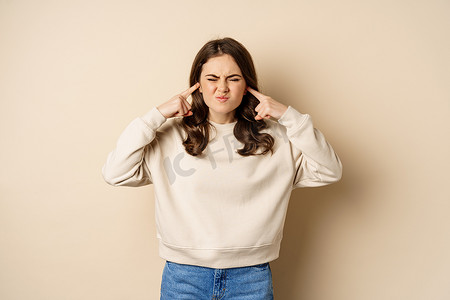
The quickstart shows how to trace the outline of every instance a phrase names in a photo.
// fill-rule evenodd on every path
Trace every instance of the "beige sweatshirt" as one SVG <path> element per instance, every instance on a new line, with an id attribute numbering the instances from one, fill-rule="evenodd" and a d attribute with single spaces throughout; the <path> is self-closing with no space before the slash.
<path id="1" fill-rule="evenodd" d="M 235 151 L 243 146 L 233 135 L 234 123 L 220 124 L 209 121 L 216 129 L 211 136 L 203 158 L 194 157 L 185 152 L 182 142 L 185 137 L 184 129 L 176 125 L 179 118 L 165 118 L 155 106 L 148 113 L 132 121 L 119 137 L 116 147 L 108 156 L 102 170 L 105 181 L 114 186 L 138 186 L 153 184 L 155 196 L 155 213 L 160 256 L 164 259 L 178 263 L 218 268 L 225 268 L 247 266 L 268 262 L 278 258 L 288 202 L 293 188 L 322 186 L 338 181 L 341 177 L 342 165 L 339 159 L 320 131 L 314 128 L 309 115 L 300 113 L 290 106 L 278 121 L 264 119 L 269 126 L 261 132 L 271 133 L 275 140 L 273 154 L 242 157 Z"/>

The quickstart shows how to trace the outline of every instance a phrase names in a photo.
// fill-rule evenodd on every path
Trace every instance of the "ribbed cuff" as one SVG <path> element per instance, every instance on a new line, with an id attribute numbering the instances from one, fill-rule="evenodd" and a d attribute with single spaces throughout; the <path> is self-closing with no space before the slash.
<path id="1" fill-rule="evenodd" d="M 282 116 L 278 119 L 278 123 L 288 128 L 298 128 L 308 119 L 309 115 L 307 114 L 303 114 L 299 112 L 291 106 L 289 104 L 288 108 Z"/>
<path id="2" fill-rule="evenodd" d="M 146 124 L 150 129 L 156 130 L 167 120 L 165 116 L 158 110 L 156 106 L 144 115 L 140 117 Z"/>

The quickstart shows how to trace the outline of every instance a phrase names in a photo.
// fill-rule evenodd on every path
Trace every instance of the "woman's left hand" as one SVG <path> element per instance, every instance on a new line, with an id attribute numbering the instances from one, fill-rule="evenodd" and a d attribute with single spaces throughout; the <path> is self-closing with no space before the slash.
<path id="1" fill-rule="evenodd" d="M 272 117 L 278 120 L 286 111 L 288 107 L 282 103 L 278 102 L 270 97 L 263 94 L 255 90 L 250 87 L 247 87 L 247 91 L 254 95 L 260 102 L 256 107 L 255 110 L 258 113 L 254 120 L 260 120 L 264 118 L 268 118 Z"/>

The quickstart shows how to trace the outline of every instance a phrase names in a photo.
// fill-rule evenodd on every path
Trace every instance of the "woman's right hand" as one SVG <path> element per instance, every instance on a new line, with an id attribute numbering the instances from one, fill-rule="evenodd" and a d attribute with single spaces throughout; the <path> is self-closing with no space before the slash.
<path id="1" fill-rule="evenodd" d="M 194 91 L 200 87 L 200 83 L 197 83 L 191 87 L 183 92 L 175 96 L 168 101 L 158 106 L 157 105 L 157 109 L 167 118 L 183 116 L 184 117 L 190 116 L 193 114 L 191 110 L 190 112 L 191 106 L 187 99 Z"/>

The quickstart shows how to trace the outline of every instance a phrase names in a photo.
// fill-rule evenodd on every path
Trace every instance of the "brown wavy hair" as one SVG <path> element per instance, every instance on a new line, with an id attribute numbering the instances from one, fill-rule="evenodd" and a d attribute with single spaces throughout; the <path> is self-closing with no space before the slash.
<path id="1" fill-rule="evenodd" d="M 248 91 L 243 97 L 241 104 L 235 109 L 235 117 L 237 120 L 233 133 L 237 140 L 244 144 L 243 148 L 236 150 L 242 156 L 259 155 L 263 155 L 270 151 L 273 155 L 274 138 L 269 133 L 261 133 L 260 130 L 268 127 L 264 119 L 258 120 L 254 119 L 257 114 L 255 108 L 259 104 L 259 100 Z M 211 58 L 227 54 L 234 58 L 242 73 L 246 84 L 252 88 L 258 91 L 257 77 L 253 61 L 250 54 L 242 44 L 231 38 L 227 37 L 225 38 L 212 40 L 208 42 L 200 49 L 195 58 L 192 65 L 189 82 L 191 87 L 199 81 L 203 65 Z M 193 156 L 200 156 L 208 143 L 210 130 L 212 125 L 208 121 L 209 107 L 205 104 L 202 94 L 198 89 L 191 94 L 192 98 L 191 110 L 193 115 L 181 118 L 180 124 L 184 130 L 187 136 L 183 142 L 186 152 Z M 261 148 L 261 152 L 257 153 L 258 148 Z"/>

